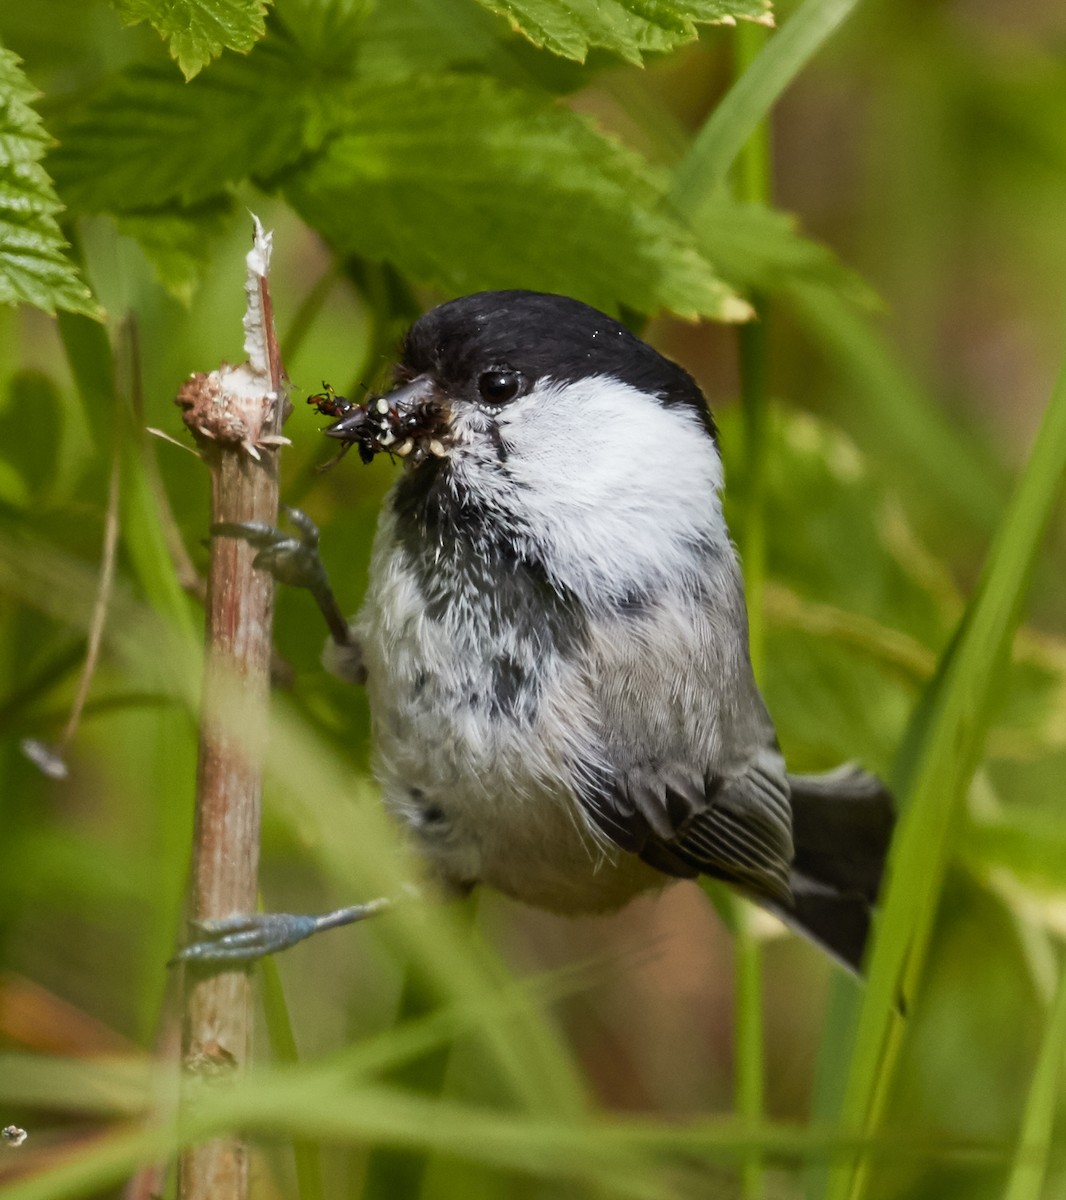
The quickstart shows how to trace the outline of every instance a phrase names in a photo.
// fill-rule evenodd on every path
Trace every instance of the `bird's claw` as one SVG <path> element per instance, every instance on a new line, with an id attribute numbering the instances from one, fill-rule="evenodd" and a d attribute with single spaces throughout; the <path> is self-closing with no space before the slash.
<path id="1" fill-rule="evenodd" d="M 286 948 L 310 936 L 319 928 L 319 919 L 314 916 L 283 913 L 271 914 L 239 914 L 224 918 L 190 922 L 190 927 L 198 939 L 180 948 L 170 963 L 185 962 L 211 966 L 249 962 Z"/>
<path id="2" fill-rule="evenodd" d="M 328 576 L 319 554 L 319 531 L 308 516 L 296 508 L 282 507 L 286 515 L 298 532 L 293 535 L 267 523 L 257 521 L 216 523 L 211 526 L 212 535 L 240 538 L 259 550 L 252 563 L 255 567 L 267 571 L 279 582 L 290 586 L 304 588 L 316 593 L 328 587 Z"/>
<path id="3" fill-rule="evenodd" d="M 237 914 L 223 918 L 190 921 L 190 929 L 200 937 L 179 950 L 170 963 L 187 962 L 207 966 L 226 966 L 249 962 L 289 947 L 319 931 L 356 923 L 385 911 L 395 903 L 394 898 L 379 898 L 316 915 L 279 913 L 261 914 Z M 407 886 L 403 891 L 402 896 L 417 896 L 417 890 Z"/>

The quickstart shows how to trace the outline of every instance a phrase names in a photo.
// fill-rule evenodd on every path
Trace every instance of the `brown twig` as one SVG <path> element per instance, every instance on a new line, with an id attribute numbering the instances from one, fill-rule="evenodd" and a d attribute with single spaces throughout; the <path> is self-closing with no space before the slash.
<path id="1" fill-rule="evenodd" d="M 274 579 L 251 565 L 255 552 L 242 538 L 213 538 L 208 582 L 206 650 L 189 915 L 195 922 L 256 910 L 261 796 L 261 747 L 266 725 L 270 672 Z M 210 468 L 213 522 L 276 522 L 278 509 L 277 449 L 287 408 L 285 379 L 278 352 L 267 282 L 270 242 L 256 220 L 255 244 L 249 255 L 245 325 L 246 364 L 190 378 L 177 400 Z M 206 1082 L 242 1070 L 249 1059 L 253 999 L 248 971 L 240 968 L 207 972 L 186 967 L 183 1060 L 186 1074 Z M 179 1163 L 180 1200 L 243 1200 L 248 1194 L 247 1153 L 238 1138 L 218 1138 L 187 1150 Z"/>

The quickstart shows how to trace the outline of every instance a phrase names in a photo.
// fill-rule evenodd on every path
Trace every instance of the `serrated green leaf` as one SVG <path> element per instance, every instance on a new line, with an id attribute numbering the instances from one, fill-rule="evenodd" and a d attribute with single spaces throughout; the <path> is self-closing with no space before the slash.
<path id="1" fill-rule="evenodd" d="M 265 34 L 266 0 L 111 0 L 126 23 L 132 25 L 148 20 L 167 43 L 170 54 L 177 62 L 186 79 L 190 79 L 225 49 L 246 52 Z"/>
<path id="2" fill-rule="evenodd" d="M 375 6 L 360 25 L 354 44 L 355 69 L 351 73 L 364 80 L 408 77 L 424 72 L 439 74 L 451 69 L 477 69 L 501 82 L 524 87 L 536 86 L 553 93 L 569 93 L 589 84 L 588 69 L 570 60 L 543 54 L 489 12 L 468 0 L 391 0 Z"/>
<path id="3" fill-rule="evenodd" d="M 191 206 L 218 195 L 230 185 L 253 175 L 266 178 L 303 155 L 321 134 L 315 127 L 313 90 L 295 85 L 306 65 L 298 50 L 280 38 L 271 38 L 257 46 L 248 57 L 228 55 L 209 71 L 186 85 L 169 67 L 134 67 L 86 104 L 73 122 L 59 130 L 60 148 L 48 159 L 61 194 L 70 207 L 90 212 L 103 211 L 123 212 L 164 207 L 175 201 Z"/>
<path id="4" fill-rule="evenodd" d="M 770 0 L 479 0 L 487 9 L 502 16 L 533 43 L 564 57 L 583 61 L 591 47 L 608 49 L 630 62 L 641 64 L 644 53 L 669 51 L 698 37 L 698 24 L 734 24 L 738 18 L 772 23 Z"/>
<path id="5" fill-rule="evenodd" d="M 352 88 L 335 96 L 342 126 L 321 157 L 286 182 L 286 193 L 299 212 L 340 251 L 392 262 L 409 275 L 455 293 L 520 286 L 577 295 L 602 308 L 616 310 L 620 303 L 645 312 L 665 308 L 684 315 L 744 320 L 750 309 L 715 274 L 682 227 L 661 209 L 666 182 L 635 155 L 595 131 L 583 118 L 539 99 L 466 76 L 446 76 Z"/>
<path id="6" fill-rule="evenodd" d="M 50 141 L 32 105 L 36 95 L 21 69 L 19 57 L 0 46 L 0 303 L 30 303 L 52 314 L 58 307 L 95 316 L 98 310 L 87 287 L 81 281 L 66 252 L 67 246 L 55 217 L 62 209 L 50 178 L 40 162 Z"/>
<path id="7" fill-rule="evenodd" d="M 193 206 L 140 211 L 120 215 L 116 222 L 120 233 L 135 240 L 151 264 L 160 283 L 178 300 L 187 304 L 211 259 L 217 239 L 226 229 L 233 213 L 233 202 L 228 196 L 220 196 Z"/>

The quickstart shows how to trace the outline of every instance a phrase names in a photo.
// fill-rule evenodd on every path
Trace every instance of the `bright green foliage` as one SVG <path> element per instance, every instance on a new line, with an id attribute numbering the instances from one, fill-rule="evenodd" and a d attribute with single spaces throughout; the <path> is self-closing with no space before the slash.
<path id="1" fill-rule="evenodd" d="M 660 209 L 666 182 L 634 156 L 568 111 L 476 79 L 441 77 L 354 89 L 337 98 L 345 121 L 316 163 L 295 173 L 285 189 L 294 206 L 341 251 L 390 260 L 416 278 L 431 280 L 452 293 L 506 287 L 519 279 L 535 289 L 574 293 L 601 307 L 612 308 L 619 302 L 646 311 L 666 307 L 684 315 L 742 320 L 748 308 L 712 271 L 683 229 Z M 411 237 L 411 230 L 432 230 L 432 236 Z"/>
<path id="2" fill-rule="evenodd" d="M 131 25 L 147 20 L 168 44 L 169 52 L 188 80 L 226 49 L 246 52 L 264 35 L 267 0 L 111 0 L 124 20 Z"/>
<path id="3" fill-rule="evenodd" d="M 699 24 L 734 24 L 738 18 L 770 22 L 770 0 L 479 0 L 485 7 L 507 18 L 513 27 L 537 45 L 563 56 L 583 62 L 591 47 L 604 48 L 633 63 L 642 63 L 644 53 L 668 51 L 697 38 Z"/>
<path id="4" fill-rule="evenodd" d="M 586 84 L 589 71 L 574 61 L 543 53 L 508 28 L 505 23 L 472 0 L 391 0 L 387 3 L 371 4 L 359 24 L 348 23 L 353 51 L 358 61 L 357 74 L 360 79 L 383 78 L 393 80 L 425 72 L 435 74 L 454 68 L 486 74 L 502 82 L 525 88 L 533 86 L 554 93 L 573 92 Z M 316 54 L 334 56 L 337 42 L 336 37 L 317 39 Z M 285 8 L 302 0 L 281 0 Z"/>
<path id="5" fill-rule="evenodd" d="M 134 67 L 97 97 L 63 133 L 63 143 L 51 162 L 65 197 L 75 209 L 124 213 L 123 230 L 139 238 L 169 287 L 187 287 L 196 273 L 205 202 L 217 214 L 220 193 L 250 178 L 265 186 L 280 185 L 297 209 L 337 250 L 392 264 L 416 279 L 455 292 L 516 285 L 575 294 L 606 309 L 672 310 L 683 315 L 742 321 L 749 308 L 716 274 L 663 202 L 669 181 L 632 153 L 547 97 L 465 74 L 347 83 L 319 59 L 322 42 L 278 36 L 266 39 L 246 58 L 229 57 L 187 85 L 166 68 Z"/>
<path id="6" fill-rule="evenodd" d="M 31 105 L 36 95 L 21 69 L 19 57 L 0 46 L 0 303 L 30 303 L 51 313 L 57 308 L 88 313 L 96 312 L 96 306 L 66 252 L 67 246 L 56 219 L 63 206 L 57 198 L 50 178 L 40 162 L 50 141 Z"/>
<path id="7" fill-rule="evenodd" d="M 302 64 L 289 46 L 276 40 L 263 43 L 248 58 L 229 56 L 207 73 L 187 85 L 168 67 L 136 67 L 125 73 L 86 106 L 73 124 L 60 130 L 61 147 L 49 161 L 62 193 L 72 207 L 87 212 L 126 212 L 172 204 L 179 215 L 182 206 L 198 204 L 251 176 L 267 178 L 305 154 L 317 138 L 310 118 L 315 104 L 310 90 L 293 85 L 293 74 Z"/>

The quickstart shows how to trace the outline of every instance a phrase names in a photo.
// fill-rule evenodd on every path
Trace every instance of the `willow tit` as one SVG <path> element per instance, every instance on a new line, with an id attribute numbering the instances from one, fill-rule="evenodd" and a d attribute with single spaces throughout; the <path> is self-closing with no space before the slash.
<path id="1" fill-rule="evenodd" d="M 318 537 L 304 517 L 299 539 L 257 529 L 263 565 L 315 591 L 335 632 L 325 660 L 332 671 L 367 686 L 373 725 L 374 767 L 386 805 L 405 826 L 439 887 L 456 894 L 484 883 L 518 900 L 563 914 L 616 910 L 639 893 L 703 874 L 731 883 L 856 970 L 860 966 L 894 818 L 888 794 L 877 779 L 850 765 L 824 775 L 789 774 L 752 674 L 741 573 L 719 501 L 723 478 L 715 425 L 695 380 L 612 318 L 571 298 L 523 291 L 477 293 L 439 306 L 422 317 L 407 334 L 393 392 L 361 406 L 328 404 L 337 421 L 325 431 L 370 457 L 380 450 L 399 456 L 406 466 L 384 503 L 374 546 L 368 594 L 349 629 L 338 615 L 319 565 L 306 565 Z M 239 946 L 245 925 L 215 930 L 218 951 Z"/>

